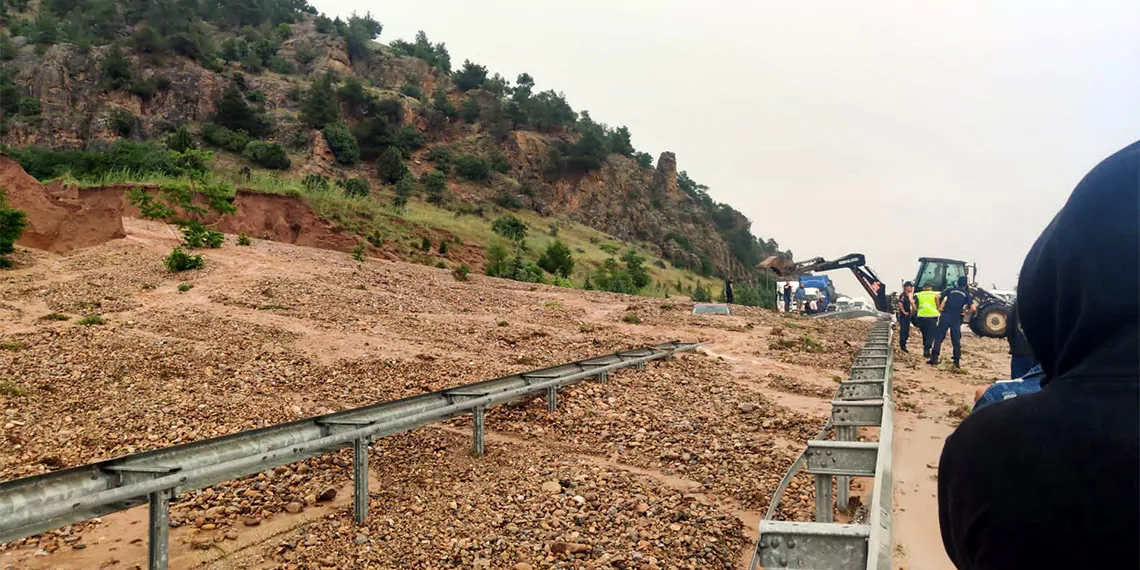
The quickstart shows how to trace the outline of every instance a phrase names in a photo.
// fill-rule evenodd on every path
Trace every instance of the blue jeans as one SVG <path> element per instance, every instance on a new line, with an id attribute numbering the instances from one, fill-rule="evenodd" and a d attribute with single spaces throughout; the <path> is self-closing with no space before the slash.
<path id="1" fill-rule="evenodd" d="M 975 404 L 973 412 L 985 406 L 1022 395 L 1034 393 L 1041 390 L 1040 382 L 1045 376 L 1039 365 L 1033 367 L 1026 376 L 1016 379 L 998 381 L 987 389 Z"/>
<path id="2" fill-rule="evenodd" d="M 1010 368 L 1010 379 L 1018 379 L 1024 377 L 1038 364 L 1035 358 L 1031 356 L 1016 356 L 1011 357 Z"/>

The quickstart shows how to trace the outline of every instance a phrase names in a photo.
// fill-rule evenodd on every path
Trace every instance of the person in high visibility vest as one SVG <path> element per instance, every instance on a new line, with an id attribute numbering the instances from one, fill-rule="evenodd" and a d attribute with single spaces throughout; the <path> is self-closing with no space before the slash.
<path id="1" fill-rule="evenodd" d="M 923 341 L 923 357 L 929 357 L 934 340 L 935 330 L 939 314 L 938 307 L 940 294 L 933 291 L 931 283 L 925 283 L 922 291 L 915 293 L 916 312 L 915 323 L 922 335 Z"/>

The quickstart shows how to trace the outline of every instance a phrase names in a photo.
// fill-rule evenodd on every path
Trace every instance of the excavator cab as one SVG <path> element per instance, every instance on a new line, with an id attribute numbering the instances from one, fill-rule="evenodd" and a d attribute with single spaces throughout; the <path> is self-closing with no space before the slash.
<path id="1" fill-rule="evenodd" d="M 956 285 L 959 278 L 965 276 L 971 282 L 970 291 L 977 306 L 977 313 L 969 317 L 968 324 L 973 332 L 979 336 L 995 338 L 1004 337 L 1008 319 L 1012 311 L 1012 305 L 1003 299 L 977 287 L 973 282 L 976 275 L 976 265 L 968 265 L 964 261 L 940 258 L 924 258 L 919 258 L 918 274 L 914 280 L 915 287 L 920 290 L 927 284 L 931 285 L 933 290 L 941 292 Z M 974 275 L 969 272 L 972 268 Z"/>

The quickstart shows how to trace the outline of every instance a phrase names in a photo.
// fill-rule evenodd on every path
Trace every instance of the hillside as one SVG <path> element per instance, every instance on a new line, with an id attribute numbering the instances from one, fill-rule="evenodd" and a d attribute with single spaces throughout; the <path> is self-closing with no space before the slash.
<path id="1" fill-rule="evenodd" d="M 523 72 L 513 83 L 470 61 L 454 67 L 446 47 L 421 33 L 411 42 L 376 43 L 383 26 L 369 15 L 331 20 L 299 0 L 269 0 L 256 4 L 231 0 L 85 1 L 7 1 L 0 8 L 0 141 L 28 172 L 41 180 L 63 176 L 85 185 L 209 175 L 257 191 L 298 193 L 327 206 L 316 210 L 374 245 L 383 236 L 415 242 L 415 232 L 393 233 L 393 223 L 454 231 L 480 226 L 467 235 L 487 246 L 491 219 L 510 209 L 536 230 L 583 226 L 597 233 L 572 246 L 585 262 L 571 277 L 580 285 L 607 259 L 598 246 L 611 239 L 635 245 L 654 267 L 651 274 L 657 282 L 672 284 L 686 273 L 756 279 L 749 267 L 780 249 L 776 241 L 755 239 L 746 216 L 716 201 L 679 166 L 673 152 L 662 152 L 657 160 L 633 148 L 626 127 L 612 128 L 572 109 L 563 93 L 537 89 L 535 79 Z M 170 160 L 155 160 L 157 144 L 170 149 Z M 329 207 L 329 192 L 354 198 Z"/>

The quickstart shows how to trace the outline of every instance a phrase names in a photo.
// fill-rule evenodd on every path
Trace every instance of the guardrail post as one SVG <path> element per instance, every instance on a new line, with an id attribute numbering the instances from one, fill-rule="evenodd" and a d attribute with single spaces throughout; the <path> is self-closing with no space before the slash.
<path id="1" fill-rule="evenodd" d="M 149 531 L 148 554 L 148 570 L 167 570 L 169 559 L 168 543 L 169 535 L 169 504 L 173 494 L 173 489 L 165 489 L 160 491 L 153 492 L 148 495 L 149 503 Z"/>
<path id="2" fill-rule="evenodd" d="M 606 384 L 608 380 L 608 373 L 605 372 L 601 372 L 597 377 L 598 382 L 604 384 Z"/>
<path id="3" fill-rule="evenodd" d="M 840 512 L 847 513 L 849 508 L 850 492 L 850 477 L 846 476 L 839 476 L 836 478 L 837 492 L 836 497 L 837 507 Z M 836 441 L 856 441 L 855 426 L 842 426 L 836 428 Z"/>
<path id="4" fill-rule="evenodd" d="M 485 406 L 476 406 L 473 410 L 473 453 L 477 456 L 484 456 L 484 426 Z"/>
<path id="5" fill-rule="evenodd" d="M 546 391 L 546 398 L 548 411 L 552 412 L 556 411 L 557 405 L 558 391 L 556 387 L 548 387 Z"/>
<path id="6" fill-rule="evenodd" d="M 816 511 L 815 522 L 826 523 L 833 522 L 833 508 L 832 475 L 816 475 Z"/>
<path id="7" fill-rule="evenodd" d="M 357 525 L 363 525 L 367 518 L 369 503 L 368 480 L 368 442 L 366 438 L 356 438 L 354 442 L 353 480 L 354 488 L 354 519 Z"/>

